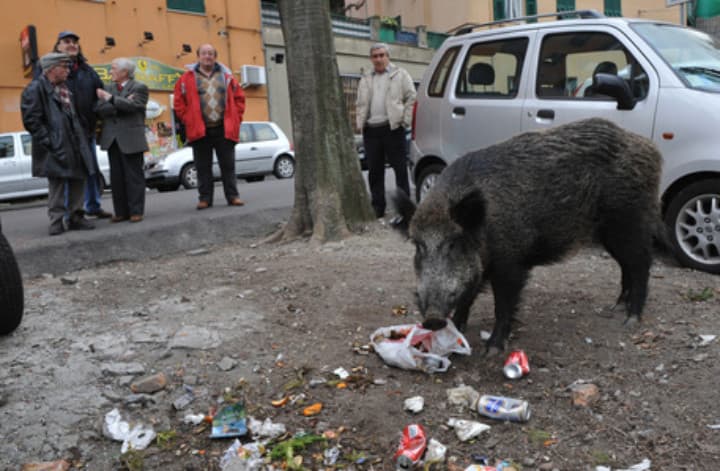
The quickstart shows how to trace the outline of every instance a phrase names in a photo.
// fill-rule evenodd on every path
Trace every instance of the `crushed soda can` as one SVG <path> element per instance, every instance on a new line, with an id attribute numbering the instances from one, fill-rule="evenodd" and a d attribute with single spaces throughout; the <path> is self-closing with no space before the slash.
<path id="1" fill-rule="evenodd" d="M 528 401 L 499 396 L 484 395 L 479 398 L 477 409 L 480 414 L 494 419 L 518 422 L 525 422 L 529 420 L 531 415 Z"/>
<path id="2" fill-rule="evenodd" d="M 523 350 L 516 350 L 511 352 L 504 363 L 503 370 L 504 375 L 509 379 L 518 379 L 528 374 L 530 371 L 528 358 L 526 354 Z"/>
<path id="3" fill-rule="evenodd" d="M 396 463 L 396 470 L 406 470 L 410 469 L 421 460 L 427 446 L 427 440 L 424 428 L 419 424 L 410 424 L 404 428 L 399 446 L 394 456 Z"/>

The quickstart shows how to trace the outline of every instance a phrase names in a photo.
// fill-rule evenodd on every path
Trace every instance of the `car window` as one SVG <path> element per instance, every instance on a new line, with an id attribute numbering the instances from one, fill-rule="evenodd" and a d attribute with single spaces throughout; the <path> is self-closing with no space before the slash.
<path id="1" fill-rule="evenodd" d="M 444 54 L 434 72 L 428 86 L 428 96 L 442 97 L 444 94 L 449 75 L 460 49 L 459 46 L 448 49 Z"/>
<path id="2" fill-rule="evenodd" d="M 266 141 L 275 140 L 278 138 L 277 135 L 270 125 L 261 123 L 257 123 L 252 125 L 254 130 L 255 136 L 257 141 Z"/>
<path id="3" fill-rule="evenodd" d="M 252 130 L 249 124 L 242 124 L 241 126 L 239 139 L 241 143 L 252 142 L 253 138 L 252 137 Z"/>
<path id="4" fill-rule="evenodd" d="M 21 141 L 24 155 L 29 156 L 31 156 L 32 152 L 32 139 L 31 135 L 27 134 L 22 134 L 21 137 Z"/>
<path id="5" fill-rule="evenodd" d="M 516 96 L 523 64 L 526 54 L 528 42 L 528 38 L 509 38 L 511 39 L 474 44 L 470 49 L 462 66 L 456 87 L 456 95 L 460 97 L 472 97 L 485 98 L 489 97 L 510 98 Z"/>
<path id="6" fill-rule="evenodd" d="M 12 157 L 15 155 L 14 144 L 14 139 L 12 135 L 8 135 L 4 136 L 0 136 L 0 158 Z"/>
<path id="7" fill-rule="evenodd" d="M 629 51 L 613 35 L 601 32 L 575 32 L 569 33 L 548 35 L 543 40 L 540 53 L 536 87 L 537 96 L 541 98 L 596 99 L 612 99 L 609 97 L 597 94 L 592 88 L 593 77 L 597 72 L 618 75 L 627 81 L 635 97 L 640 100 L 646 97 L 648 88 L 648 76 Z"/>

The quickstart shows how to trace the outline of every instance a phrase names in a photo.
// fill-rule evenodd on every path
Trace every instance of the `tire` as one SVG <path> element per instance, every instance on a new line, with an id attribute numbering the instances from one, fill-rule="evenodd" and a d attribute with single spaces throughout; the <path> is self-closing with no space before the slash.
<path id="1" fill-rule="evenodd" d="M 290 156 L 286 155 L 281 155 L 275 162 L 273 172 L 277 179 L 282 179 L 293 178 L 295 171 L 295 167 L 294 160 Z"/>
<path id="2" fill-rule="evenodd" d="M 7 335 L 14 331 L 20 324 L 23 315 L 24 305 L 24 300 L 22 280 L 18 266 L 13 252 L 5 236 L 0 231 L 0 307 L 0 335 Z"/>
<path id="3" fill-rule="evenodd" d="M 669 238 L 677 258 L 685 266 L 706 272 L 720 274 L 720 179 L 698 181 L 689 185 L 674 196 L 667 208 L 665 219 Z"/>
<path id="4" fill-rule="evenodd" d="M 425 167 L 419 175 L 416 185 L 416 201 L 420 202 L 435 184 L 437 179 L 444 169 L 444 165 L 437 163 Z"/>
<path id="5" fill-rule="evenodd" d="M 187 163 L 182 169 L 180 175 L 180 181 L 182 185 L 185 189 L 192 189 L 197 188 L 198 184 L 198 180 L 197 171 L 194 163 Z"/>
<path id="6" fill-rule="evenodd" d="M 164 184 L 160 185 L 157 185 L 156 188 L 159 192 L 166 192 L 177 191 L 179 188 L 179 184 Z"/>
<path id="7" fill-rule="evenodd" d="M 246 182 L 251 183 L 256 182 L 260 182 L 265 180 L 265 176 L 259 175 L 261 176 L 256 176 L 246 177 L 245 180 Z"/>

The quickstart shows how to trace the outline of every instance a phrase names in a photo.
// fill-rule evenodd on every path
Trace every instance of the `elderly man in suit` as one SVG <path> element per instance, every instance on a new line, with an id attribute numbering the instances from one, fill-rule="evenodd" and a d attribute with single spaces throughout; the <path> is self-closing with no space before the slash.
<path id="1" fill-rule="evenodd" d="M 143 153 L 149 149 L 145 135 L 145 112 L 148 99 L 148 87 L 134 79 L 135 64 L 127 58 L 118 58 L 112 61 L 110 72 L 112 83 L 103 89 L 98 88 L 96 92 L 100 101 L 97 111 L 102 120 L 102 130 L 100 140 L 101 149 L 108 151 L 110 165 L 112 194 L 115 215 L 111 219 L 111 223 L 124 221 L 139 222 L 143 220 L 145 201 L 145 183 L 143 167 Z"/>

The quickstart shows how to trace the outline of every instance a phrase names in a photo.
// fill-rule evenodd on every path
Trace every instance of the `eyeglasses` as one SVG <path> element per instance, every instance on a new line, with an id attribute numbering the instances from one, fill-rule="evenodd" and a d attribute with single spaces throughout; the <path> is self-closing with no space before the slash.
<path id="1" fill-rule="evenodd" d="M 386 54 L 384 53 L 376 53 L 371 55 L 371 58 L 381 58 L 386 56 Z"/>

